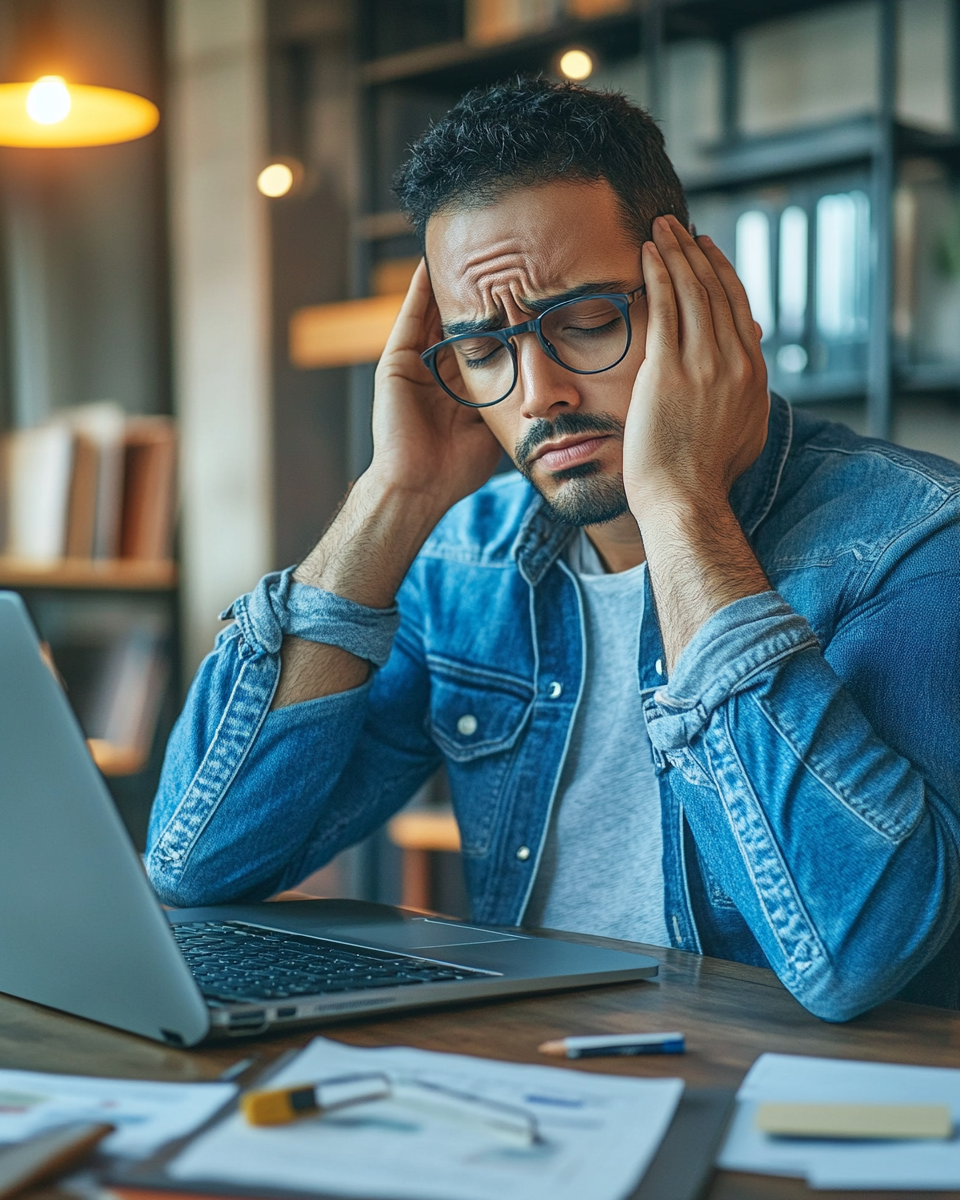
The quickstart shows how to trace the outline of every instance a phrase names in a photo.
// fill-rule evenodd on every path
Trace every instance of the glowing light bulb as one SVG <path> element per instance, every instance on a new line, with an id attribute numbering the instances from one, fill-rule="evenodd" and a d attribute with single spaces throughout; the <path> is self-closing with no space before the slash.
<path id="1" fill-rule="evenodd" d="M 569 79 L 579 81 L 587 79 L 594 71 L 594 62 L 592 56 L 583 49 L 570 49 L 561 56 L 559 62 L 559 68 L 562 75 Z"/>
<path id="2" fill-rule="evenodd" d="M 63 77 L 50 75 L 41 77 L 30 89 L 26 98 L 27 113 L 32 120 L 41 125 L 53 125 L 62 122 L 70 113 L 72 105 L 70 93 Z"/>
<path id="3" fill-rule="evenodd" d="M 294 181 L 294 172 L 286 163 L 276 162 L 264 168 L 257 177 L 257 189 L 264 195 L 271 198 L 276 198 L 286 195 L 292 188 Z"/>

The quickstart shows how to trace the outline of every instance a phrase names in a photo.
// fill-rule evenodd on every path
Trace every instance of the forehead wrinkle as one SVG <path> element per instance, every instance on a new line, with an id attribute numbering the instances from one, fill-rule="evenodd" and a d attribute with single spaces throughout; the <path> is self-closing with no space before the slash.
<path id="1" fill-rule="evenodd" d="M 535 293 L 541 289 L 536 277 L 527 264 L 501 261 L 482 268 L 465 272 L 461 281 L 467 288 L 480 296 L 484 304 L 499 310 L 504 310 L 507 299 L 511 298 L 517 301 L 522 294 Z"/>
<path id="2" fill-rule="evenodd" d="M 468 254 L 463 264 L 462 273 L 466 279 L 488 270 L 499 271 L 511 269 L 529 270 L 532 264 L 530 251 L 518 239 L 508 238 L 501 241 L 485 245 Z"/>
<path id="3" fill-rule="evenodd" d="M 509 239 L 477 251 L 467 257 L 460 271 L 460 286 L 473 292 L 480 302 L 479 307 L 459 320 L 443 321 L 443 327 L 448 336 L 459 333 L 495 329 L 507 324 L 508 303 L 530 312 L 536 311 L 528 306 L 524 296 L 545 292 L 545 287 L 538 277 L 537 264 L 517 241 Z"/>

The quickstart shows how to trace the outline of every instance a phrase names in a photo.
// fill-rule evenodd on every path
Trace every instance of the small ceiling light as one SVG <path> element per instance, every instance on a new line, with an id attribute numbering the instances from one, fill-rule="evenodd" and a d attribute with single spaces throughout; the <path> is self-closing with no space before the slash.
<path id="1" fill-rule="evenodd" d="M 559 66 L 560 72 L 565 78 L 576 81 L 581 81 L 586 79 L 593 73 L 595 64 L 592 55 L 585 50 L 578 48 L 568 50 L 562 54 L 559 60 Z"/>
<path id="2" fill-rule="evenodd" d="M 160 115 L 156 106 L 144 97 L 116 89 L 86 85 L 69 85 L 61 76 L 44 76 L 32 83 L 0 83 L 0 146 L 44 148 L 80 147 L 120 143 L 143 137 L 157 127 Z"/>
<path id="3" fill-rule="evenodd" d="M 257 188 L 264 195 L 270 198 L 277 198 L 287 195 L 297 181 L 297 175 L 292 165 L 283 161 L 275 161 L 266 166 L 259 174 L 257 178 Z"/>
<path id="4" fill-rule="evenodd" d="M 62 122 L 69 115 L 72 105 L 70 94 L 64 79 L 59 76 L 51 75 L 41 77 L 30 89 L 26 97 L 26 109 L 30 118 L 39 124 L 50 125 Z"/>
<path id="5" fill-rule="evenodd" d="M 272 200 L 280 199 L 281 196 L 289 196 L 290 192 L 300 192 L 308 177 L 299 158 L 289 158 L 278 155 L 257 175 L 257 190 Z"/>

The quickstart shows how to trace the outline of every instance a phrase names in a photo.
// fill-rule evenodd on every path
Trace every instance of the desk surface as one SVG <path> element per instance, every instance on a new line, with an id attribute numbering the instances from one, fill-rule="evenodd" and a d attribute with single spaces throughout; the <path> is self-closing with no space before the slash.
<path id="1" fill-rule="evenodd" d="M 562 1064 L 582 1070 L 640 1076 L 681 1076 L 691 1085 L 735 1088 L 759 1054 L 769 1051 L 960 1067 L 960 1012 L 892 1002 L 846 1025 L 828 1025 L 807 1014 L 770 971 L 655 947 L 642 947 L 662 962 L 658 980 L 326 1027 L 322 1033 L 356 1045 L 408 1044 L 416 1047 L 530 1062 L 558 1063 L 536 1054 L 539 1042 L 569 1034 L 679 1029 L 686 1034 L 688 1051 L 684 1056 L 594 1060 Z M 0 1067 L 163 1080 L 210 1080 L 232 1064 L 254 1055 L 263 1066 L 289 1048 L 307 1043 L 313 1032 L 238 1041 L 201 1050 L 178 1051 L 0 995 Z M 710 1200 L 750 1200 L 849 1197 L 851 1193 L 810 1192 L 801 1181 L 720 1172 L 709 1193 Z M 890 1200 L 891 1193 L 858 1193 L 859 1200 Z M 569 939 L 623 947 L 623 943 L 563 935 Z M 927 1200 L 959 1193 L 924 1193 Z"/>

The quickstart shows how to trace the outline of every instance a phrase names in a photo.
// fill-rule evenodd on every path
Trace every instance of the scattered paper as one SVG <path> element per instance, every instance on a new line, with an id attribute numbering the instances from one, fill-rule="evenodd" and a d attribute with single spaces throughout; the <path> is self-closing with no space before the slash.
<path id="1" fill-rule="evenodd" d="M 770 1054 L 764 1054 L 754 1064 L 738 1092 L 737 1110 L 717 1164 L 723 1169 L 805 1178 L 810 1187 L 823 1189 L 871 1190 L 960 1189 L 960 1070 L 953 1069 Z M 782 1139 L 763 1133 L 755 1124 L 756 1111 L 761 1102 L 884 1104 L 945 1104 L 952 1110 L 954 1135 L 945 1142 L 902 1141 L 846 1143 L 823 1139 Z"/>
<path id="2" fill-rule="evenodd" d="M 635 1188 L 668 1127 L 684 1087 L 681 1079 L 628 1079 L 543 1066 L 527 1066 L 404 1048 L 360 1049 L 319 1038 L 270 1082 L 271 1089 L 351 1073 L 378 1072 L 415 1078 L 522 1108 L 536 1117 L 543 1142 L 529 1146 L 514 1145 L 490 1132 L 388 1099 L 271 1129 L 250 1127 L 238 1113 L 194 1141 L 167 1169 L 176 1180 L 230 1183 L 391 1200 L 584 1200 L 620 1200 Z"/>
<path id="3" fill-rule="evenodd" d="M 148 1156 L 167 1141 L 186 1135 L 206 1121 L 235 1095 L 237 1086 L 227 1083 L 179 1083 L 136 1081 L 0 1069 L 0 1144 L 20 1141 L 60 1124 L 85 1121 L 113 1123 L 118 1128 L 101 1144 L 104 1152 L 125 1157 Z"/>

